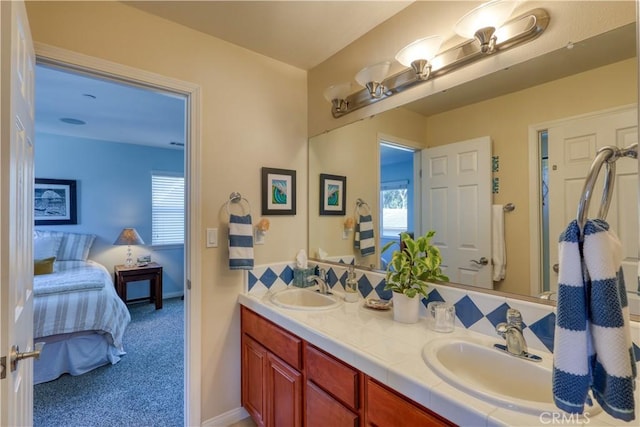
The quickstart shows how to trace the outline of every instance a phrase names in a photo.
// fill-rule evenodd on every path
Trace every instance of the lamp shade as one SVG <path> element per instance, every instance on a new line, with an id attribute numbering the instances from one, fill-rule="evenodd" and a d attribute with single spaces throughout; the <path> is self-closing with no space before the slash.
<path id="1" fill-rule="evenodd" d="M 351 91 L 352 85 L 350 82 L 346 82 L 327 87 L 324 91 L 323 94 L 326 100 L 330 102 L 334 100 L 334 99 L 343 100 L 347 98 Z"/>
<path id="2" fill-rule="evenodd" d="M 124 228 L 121 232 L 118 237 L 114 243 L 114 245 L 144 245 L 144 242 L 138 233 L 134 228 Z"/>
<path id="3" fill-rule="evenodd" d="M 512 0 L 493 0 L 477 7 L 466 14 L 456 23 L 454 30 L 457 34 L 465 38 L 470 39 L 475 38 L 475 34 L 479 29 L 490 27 L 497 29 L 506 22 L 519 2 Z"/>
<path id="4" fill-rule="evenodd" d="M 389 71 L 391 63 L 390 61 L 386 61 L 364 68 L 357 73 L 355 77 L 356 80 L 360 85 L 365 86 L 369 83 L 372 82 L 380 83 L 385 79 Z"/>
<path id="5" fill-rule="evenodd" d="M 400 63 L 406 67 L 410 67 L 413 61 L 420 60 L 425 60 L 430 62 L 437 54 L 439 50 L 443 40 L 441 36 L 435 35 L 416 40 L 403 48 L 396 54 L 395 59 Z"/>

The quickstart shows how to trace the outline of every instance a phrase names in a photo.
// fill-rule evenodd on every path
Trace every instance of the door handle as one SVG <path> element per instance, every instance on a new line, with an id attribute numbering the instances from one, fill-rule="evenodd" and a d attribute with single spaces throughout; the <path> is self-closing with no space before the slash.
<path id="1" fill-rule="evenodd" d="M 557 263 L 553 265 L 552 268 L 555 273 L 558 273 L 559 271 L 559 264 Z"/>
<path id="2" fill-rule="evenodd" d="M 26 352 L 20 352 L 18 346 L 12 346 L 9 357 L 10 357 L 11 372 L 14 372 L 17 368 L 17 363 L 21 360 L 28 358 L 32 358 L 39 359 L 42 349 L 46 343 L 42 342 L 39 342 L 34 344 L 34 351 Z"/>
<path id="3" fill-rule="evenodd" d="M 479 266 L 484 266 L 488 264 L 488 260 L 486 257 L 482 257 L 478 260 L 469 260 Z"/>

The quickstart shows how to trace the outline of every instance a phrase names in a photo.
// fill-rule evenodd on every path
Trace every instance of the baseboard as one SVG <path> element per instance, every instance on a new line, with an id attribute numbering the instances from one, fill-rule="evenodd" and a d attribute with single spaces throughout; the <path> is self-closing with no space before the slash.
<path id="1" fill-rule="evenodd" d="M 242 407 L 239 407 L 210 419 L 203 422 L 201 427 L 225 427 L 231 425 L 240 421 L 249 416 L 248 412 Z"/>
<path id="2" fill-rule="evenodd" d="M 171 298 L 180 297 L 184 295 L 184 292 L 182 291 L 173 291 L 175 292 L 163 293 L 163 299 L 167 299 Z"/>

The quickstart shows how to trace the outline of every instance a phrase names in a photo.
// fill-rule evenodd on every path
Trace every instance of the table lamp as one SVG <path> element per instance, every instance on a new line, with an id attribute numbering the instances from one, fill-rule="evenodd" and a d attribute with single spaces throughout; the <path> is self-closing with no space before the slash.
<path id="1" fill-rule="evenodd" d="M 127 245 L 127 257 L 125 262 L 125 266 L 130 267 L 134 266 L 134 263 L 132 257 L 131 245 L 143 245 L 144 242 L 138 233 L 134 228 L 124 228 L 121 232 L 118 237 L 114 243 L 114 245 Z"/>

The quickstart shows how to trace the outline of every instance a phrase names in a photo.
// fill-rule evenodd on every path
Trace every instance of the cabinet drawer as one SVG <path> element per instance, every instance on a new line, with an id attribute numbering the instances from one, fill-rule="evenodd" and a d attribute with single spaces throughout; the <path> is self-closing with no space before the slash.
<path id="1" fill-rule="evenodd" d="M 357 410 L 358 406 L 358 371 L 318 349 L 312 345 L 306 344 L 305 355 L 305 362 L 307 378 L 332 395 L 353 410 Z"/>
<path id="2" fill-rule="evenodd" d="M 311 381 L 307 381 L 306 385 L 305 422 L 305 427 L 357 427 L 359 418 L 357 414 L 348 409 L 339 402 L 326 393 Z"/>
<path id="3" fill-rule="evenodd" d="M 301 370 L 302 366 L 301 360 L 302 340 L 294 335 L 289 333 L 267 320 L 243 306 L 241 308 L 241 319 L 242 331 L 253 338 L 277 356 L 296 369 Z"/>
<path id="4" fill-rule="evenodd" d="M 365 383 L 366 390 L 365 411 L 366 426 L 389 427 L 421 426 L 425 427 L 454 426 L 454 424 L 434 413 L 412 402 L 405 397 L 383 386 L 367 377 Z"/>

